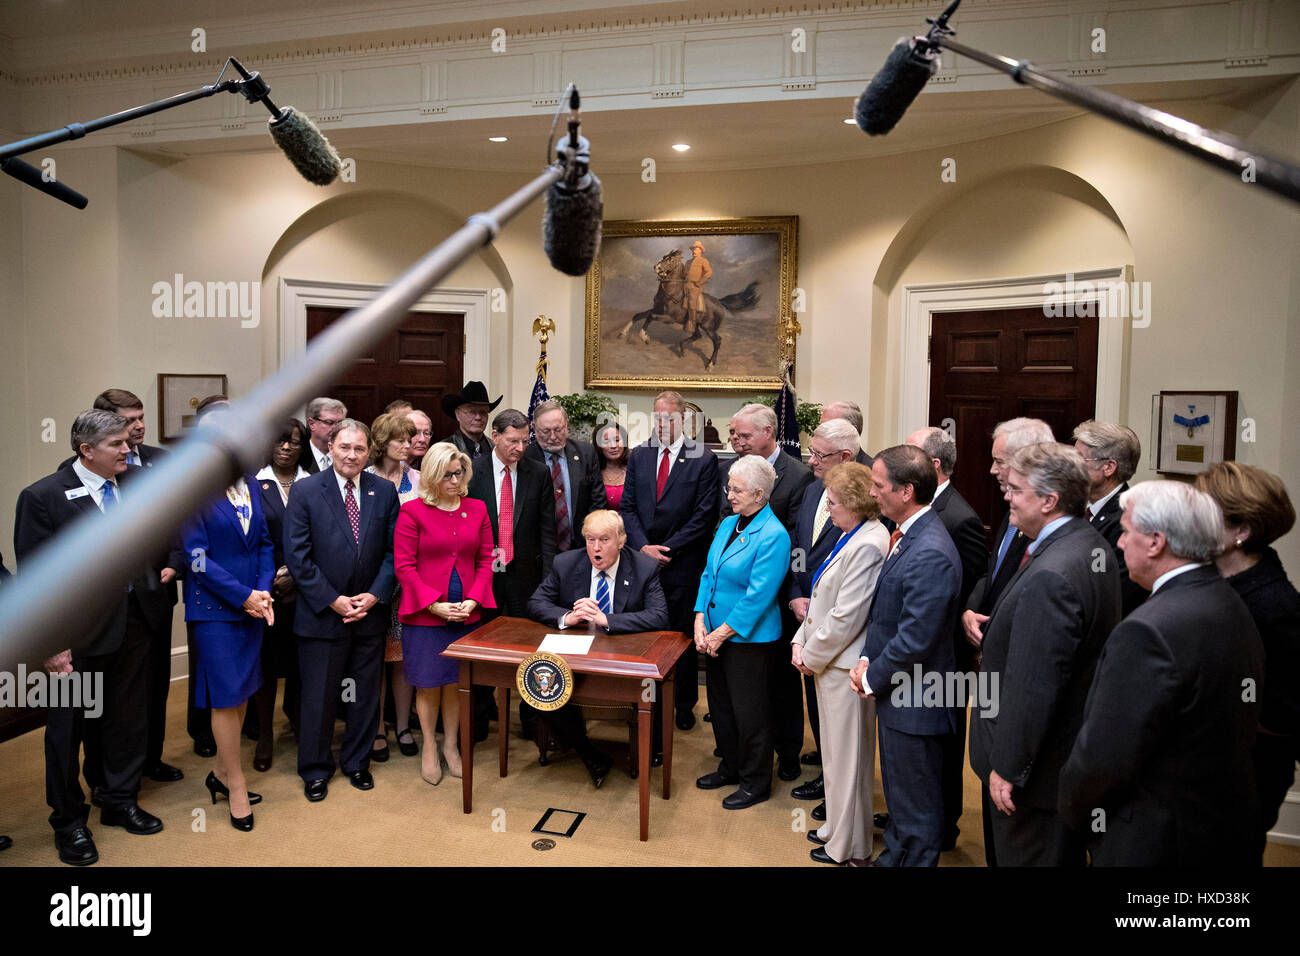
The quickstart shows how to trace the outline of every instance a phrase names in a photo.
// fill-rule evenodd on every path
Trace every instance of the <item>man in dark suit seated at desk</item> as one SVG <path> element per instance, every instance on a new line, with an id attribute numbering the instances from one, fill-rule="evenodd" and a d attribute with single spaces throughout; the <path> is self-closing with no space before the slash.
<path id="1" fill-rule="evenodd" d="M 659 580 L 658 561 L 626 548 L 627 536 L 619 513 L 608 510 L 591 511 L 581 527 L 586 549 L 569 551 L 555 557 L 550 572 L 528 602 L 529 615 L 543 624 L 554 624 L 561 630 L 580 628 L 608 634 L 634 633 L 668 628 L 667 604 Z M 555 736 L 580 755 L 597 789 L 612 768 L 610 758 L 590 743 L 579 706 L 572 702 L 553 712 L 537 712 Z"/>

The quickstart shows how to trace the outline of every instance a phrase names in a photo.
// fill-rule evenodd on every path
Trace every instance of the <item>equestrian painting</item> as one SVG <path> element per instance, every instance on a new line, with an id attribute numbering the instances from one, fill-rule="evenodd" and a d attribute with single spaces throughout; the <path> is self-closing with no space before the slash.
<path id="1" fill-rule="evenodd" d="M 781 358 L 794 349 L 782 327 L 801 297 L 793 295 L 797 217 L 687 222 L 605 222 L 600 257 L 588 275 L 586 386 L 779 388 Z"/>

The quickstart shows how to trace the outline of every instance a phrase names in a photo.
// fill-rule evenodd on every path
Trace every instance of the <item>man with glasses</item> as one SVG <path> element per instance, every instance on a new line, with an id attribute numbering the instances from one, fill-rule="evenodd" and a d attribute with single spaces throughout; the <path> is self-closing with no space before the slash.
<path id="1" fill-rule="evenodd" d="M 1121 511 L 1119 503 L 1120 495 L 1129 489 L 1128 480 L 1135 473 L 1141 452 L 1139 437 L 1128 427 L 1115 423 L 1090 420 L 1080 424 L 1073 432 L 1074 446 L 1084 460 L 1090 479 L 1087 510 L 1089 521 L 1108 543 L 1114 553 L 1120 575 L 1123 617 L 1145 602 L 1148 592 L 1130 579 L 1123 550 L 1117 545 L 1122 531 L 1120 524 Z"/>
<path id="2" fill-rule="evenodd" d="M 491 402 L 485 385 L 478 381 L 469 381 L 460 394 L 449 393 L 442 396 L 442 407 L 445 414 L 456 418 L 459 427 L 452 434 L 442 440 L 453 444 L 472 459 L 493 453 L 494 441 L 485 433 L 490 412 L 502 402 L 502 396 Z"/>
<path id="3" fill-rule="evenodd" d="M 301 453 L 300 466 L 311 475 L 332 468 L 332 462 L 329 452 L 329 443 L 331 431 L 341 421 L 347 417 L 347 407 L 341 402 L 331 397 L 319 397 L 312 400 L 307 407 L 307 423 L 309 431 L 309 441 Z"/>
<path id="4" fill-rule="evenodd" d="M 570 438 L 567 415 L 558 400 L 550 399 L 538 405 L 533 414 L 533 429 L 536 437 L 525 450 L 525 457 L 543 464 L 551 475 L 555 499 L 555 518 L 556 552 L 560 553 L 585 546 L 581 530 L 588 513 L 607 508 L 599 454 L 592 444 Z"/>

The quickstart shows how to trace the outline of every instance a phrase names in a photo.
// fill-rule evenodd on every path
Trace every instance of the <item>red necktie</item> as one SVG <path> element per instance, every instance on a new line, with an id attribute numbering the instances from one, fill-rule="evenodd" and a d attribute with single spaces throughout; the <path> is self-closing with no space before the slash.
<path id="1" fill-rule="evenodd" d="M 499 507 L 498 512 L 499 544 L 505 564 L 509 564 L 513 558 L 513 494 L 510 470 L 507 466 L 503 472 Z"/>
<path id="2" fill-rule="evenodd" d="M 890 537 L 889 550 L 888 554 L 892 554 L 894 549 L 898 542 L 903 536 L 902 530 L 895 528 L 891 533 Z"/>
<path id="3" fill-rule="evenodd" d="M 352 482 L 350 480 L 345 483 L 345 507 L 351 526 L 354 537 L 354 543 L 359 543 L 359 511 L 357 499 L 354 494 Z"/>
<path id="4" fill-rule="evenodd" d="M 564 493 L 564 479 L 560 463 L 560 455 L 551 455 L 551 474 L 553 482 L 555 495 L 555 520 L 557 547 L 558 551 L 567 551 L 571 542 L 571 525 Z"/>
<path id="5" fill-rule="evenodd" d="M 1022 555 L 1019 565 L 1019 567 L 1023 567 L 1030 560 L 1031 556 L 1031 552 L 1027 549 Z"/>
<path id="6" fill-rule="evenodd" d="M 667 481 L 670 469 L 670 452 L 666 447 L 663 451 L 661 461 L 657 472 L 656 493 L 657 501 L 661 498 Z"/>

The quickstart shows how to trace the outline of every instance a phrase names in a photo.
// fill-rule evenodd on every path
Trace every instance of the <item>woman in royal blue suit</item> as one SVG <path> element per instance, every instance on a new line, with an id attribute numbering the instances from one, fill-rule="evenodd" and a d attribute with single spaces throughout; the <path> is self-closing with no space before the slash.
<path id="1" fill-rule="evenodd" d="M 229 798 L 231 825 L 245 831 L 253 829 L 252 805 L 262 798 L 248 791 L 240 759 L 240 729 L 247 700 L 258 690 L 261 680 L 260 652 L 265 624 L 274 622 L 270 590 L 276 568 L 257 483 L 252 478 L 241 478 L 186 531 L 183 545 L 192 562 L 185 583 L 186 620 L 196 655 L 194 699 L 197 706 L 212 708 L 212 727 L 217 749 L 215 769 L 205 781 L 214 804 L 219 793 Z"/>
<path id="2" fill-rule="evenodd" d="M 740 457 L 729 470 L 726 493 L 734 513 L 721 522 L 710 549 L 695 605 L 695 647 L 707 656 L 707 692 L 716 742 L 722 758 L 717 771 L 699 778 L 696 785 L 703 790 L 738 784 L 738 789 L 721 801 L 725 809 L 744 809 L 770 797 L 773 749 L 768 677 L 771 668 L 785 666 L 778 593 L 791 563 L 789 534 L 767 504 L 776 476 L 774 466 L 758 455 Z"/>

